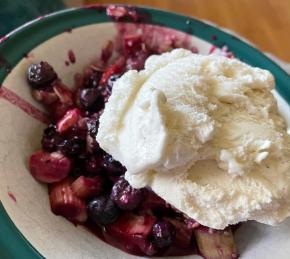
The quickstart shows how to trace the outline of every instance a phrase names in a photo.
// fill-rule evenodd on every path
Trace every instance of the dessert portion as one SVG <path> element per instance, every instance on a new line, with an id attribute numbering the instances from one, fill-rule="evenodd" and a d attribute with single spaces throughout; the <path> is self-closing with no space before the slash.
<path id="1" fill-rule="evenodd" d="M 100 118 L 100 122 L 97 138 L 100 147 L 110 154 L 126 167 L 125 179 L 135 188 L 149 187 L 169 204 L 202 225 L 216 229 L 223 229 L 229 225 L 248 220 L 253 220 L 272 225 L 279 223 L 290 215 L 290 148 L 290 137 L 287 133 L 285 121 L 278 112 L 276 101 L 271 92 L 274 87 L 274 78 L 268 71 L 252 67 L 238 60 L 215 55 L 203 56 L 184 49 L 176 49 L 170 52 L 149 57 L 146 61 L 144 71 L 129 71 L 116 81 L 111 95 Z"/>
<path id="2" fill-rule="evenodd" d="M 275 224 L 287 217 L 289 212 L 289 147 L 290 142 L 284 121 L 278 113 L 276 103 L 270 91 L 274 86 L 274 80 L 269 72 L 249 66 L 235 59 L 213 55 L 205 56 L 192 53 L 197 49 L 186 45 L 172 37 L 162 45 L 153 45 L 140 34 L 123 34 L 116 43 L 108 42 L 97 60 L 76 77 L 75 87 L 71 90 L 64 85 L 51 65 L 44 61 L 28 66 L 27 77 L 34 98 L 46 107 L 52 122 L 44 129 L 41 144 L 42 148 L 31 155 L 29 163 L 31 175 L 37 180 L 48 185 L 50 205 L 53 213 L 64 217 L 75 224 L 81 224 L 106 242 L 131 254 L 143 256 L 171 256 L 199 254 L 206 258 L 237 258 L 238 254 L 233 237 L 239 222 L 252 219 L 269 224 Z"/>

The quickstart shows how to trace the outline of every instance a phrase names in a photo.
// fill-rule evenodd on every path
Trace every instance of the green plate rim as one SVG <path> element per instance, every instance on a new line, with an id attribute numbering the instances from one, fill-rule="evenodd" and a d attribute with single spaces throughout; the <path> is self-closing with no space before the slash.
<path id="1" fill-rule="evenodd" d="M 7 75 L 7 69 L 15 66 L 23 57 L 27 53 L 32 49 L 46 40 L 69 29 L 75 28 L 96 23 L 109 22 L 113 20 L 106 15 L 106 5 L 98 5 L 92 8 L 83 7 L 81 8 L 73 8 L 60 11 L 41 17 L 25 24 L 7 35 L 7 39 L 0 44 L 0 61 L 5 60 L 7 66 L 0 67 L 0 86 Z M 144 13 L 150 17 L 146 23 L 155 24 L 179 30 L 193 35 L 220 47 L 226 45 L 238 58 L 251 65 L 270 70 L 274 75 L 276 82 L 276 88 L 279 94 L 290 104 L 290 76 L 278 65 L 253 46 L 247 43 L 235 36 L 201 20 L 162 10 L 139 6 L 136 8 L 138 12 Z M 0 254 L 1 258 L 6 259 L 22 258 L 23 259 L 39 259 L 43 257 L 25 238 L 10 219 L 2 204 L 0 202 L 0 224 L 1 228 L 0 235 Z"/>

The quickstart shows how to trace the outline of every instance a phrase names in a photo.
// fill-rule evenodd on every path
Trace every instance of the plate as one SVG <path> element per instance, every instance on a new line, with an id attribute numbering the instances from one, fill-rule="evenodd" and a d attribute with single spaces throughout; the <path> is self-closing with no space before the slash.
<path id="1" fill-rule="evenodd" d="M 289 107 L 290 97 L 289 75 L 275 63 L 252 45 L 208 23 L 192 18 L 160 10 L 142 7 L 135 8 L 142 18 L 141 23 L 133 24 L 129 20 L 127 24 L 115 23 L 108 17 L 104 6 L 94 6 L 87 8 L 69 9 L 41 17 L 20 27 L 1 40 L 0 49 L 0 109 L 0 146 L 0 195 L 2 204 L 0 208 L 0 252 L 1 258 L 27 258 L 31 259 L 48 258 L 135 258 L 109 246 L 96 238 L 81 227 L 75 227 L 64 219 L 53 215 L 50 211 L 46 187 L 35 182 L 30 175 L 27 169 L 27 161 L 29 154 L 38 148 L 41 134 L 44 125 L 41 121 L 41 117 L 44 113 L 43 108 L 32 99 L 25 77 L 25 70 L 31 62 L 45 60 L 52 64 L 66 85 L 72 85 L 75 73 L 81 71 L 87 64 L 95 59 L 106 42 L 117 37 L 122 28 L 129 31 L 140 30 L 158 40 L 167 39 L 167 35 L 178 38 L 196 49 L 203 54 L 216 52 L 225 55 L 233 54 L 241 60 L 251 65 L 263 68 L 271 71 L 276 79 L 277 90 L 275 94 L 279 101 L 279 106 L 284 116 L 290 120 L 290 111 Z M 277 227 L 271 227 L 251 222 L 244 224 L 236 235 L 239 248 L 242 253 L 241 258 L 274 258 L 289 258 L 290 250 L 290 220 Z M 67 65 L 69 50 L 73 50 L 76 57 L 76 63 Z"/>

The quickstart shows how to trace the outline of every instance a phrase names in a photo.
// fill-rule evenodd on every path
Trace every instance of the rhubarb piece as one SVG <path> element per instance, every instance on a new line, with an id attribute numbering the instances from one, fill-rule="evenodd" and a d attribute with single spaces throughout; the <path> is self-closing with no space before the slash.
<path id="1" fill-rule="evenodd" d="M 108 80 L 113 74 L 117 74 L 123 72 L 125 64 L 126 61 L 125 61 L 124 57 L 119 57 L 115 62 L 105 70 L 100 81 L 100 82 L 101 85 L 105 85 Z"/>
<path id="2" fill-rule="evenodd" d="M 214 230 L 203 227 L 196 229 L 194 231 L 199 251 L 202 256 L 207 259 L 229 259 L 238 258 L 238 253 L 235 244 L 232 232 L 230 229 L 224 230 Z"/>
<path id="3" fill-rule="evenodd" d="M 146 60 L 150 54 L 146 47 L 145 43 L 143 42 L 142 37 L 141 35 L 129 35 L 124 37 L 124 40 L 123 45 L 124 51 L 127 56 L 126 65 L 126 69 L 129 70 L 140 70 L 144 68 L 144 65 Z"/>
<path id="4" fill-rule="evenodd" d="M 140 70 L 144 68 L 144 65 L 146 60 L 150 54 L 148 51 L 145 50 L 143 51 L 144 50 L 140 51 L 135 55 L 128 57 L 128 59 L 126 61 L 126 69 L 129 70 Z"/>
<path id="5" fill-rule="evenodd" d="M 107 8 L 106 13 L 107 11 L 107 15 L 117 20 L 118 20 L 126 16 L 128 12 L 126 8 L 127 7 L 122 6 L 110 5 Z"/>
<path id="6" fill-rule="evenodd" d="M 35 179 L 41 182 L 48 183 L 52 183 L 60 181 L 67 177 L 72 167 L 72 161 L 68 158 L 62 154 L 58 152 L 48 153 L 41 150 L 36 152 L 31 155 L 29 164 L 30 168 L 30 172 Z"/>
<path id="7" fill-rule="evenodd" d="M 63 117 L 66 112 L 73 106 L 73 97 L 72 92 L 63 85 L 61 83 L 58 79 L 53 84 L 53 91 L 54 93 L 57 97 L 57 101 L 52 104 L 54 105 L 49 105 L 48 108 L 52 117 L 54 120 L 58 120 Z"/>
<path id="8" fill-rule="evenodd" d="M 127 35 L 124 37 L 123 46 L 125 54 L 130 55 L 134 55 L 138 52 L 142 50 L 142 47 L 144 44 L 142 40 L 142 36 L 140 35 L 135 34 L 133 35 Z"/>
<path id="9" fill-rule="evenodd" d="M 131 213 L 123 214 L 117 221 L 110 225 L 106 226 L 106 230 L 112 237 L 116 238 L 118 242 L 124 244 L 126 248 L 129 252 L 135 253 L 141 251 L 147 255 L 153 255 L 156 251 L 149 240 L 152 230 L 152 228 L 156 221 L 155 217 L 150 215 L 138 216 Z"/>
<path id="10" fill-rule="evenodd" d="M 76 124 L 78 120 L 80 115 L 80 111 L 76 108 L 73 108 L 75 109 L 68 110 L 65 114 L 57 123 L 57 131 L 60 133 L 62 133 L 66 131 Z"/>
<path id="11" fill-rule="evenodd" d="M 118 21 L 129 20 L 135 22 L 136 22 L 141 19 L 140 18 L 135 9 L 131 7 L 127 7 L 114 5 L 109 5 L 106 10 L 107 15 L 111 17 L 113 20 Z"/>
<path id="12" fill-rule="evenodd" d="M 71 189 L 72 187 L 73 192 L 76 196 L 80 198 L 84 198 L 84 199 L 99 195 L 103 190 L 104 185 L 104 181 L 103 177 L 99 176 L 96 176 L 92 178 L 84 177 L 85 176 L 81 176 L 75 180 L 72 184 Z"/>
<path id="13" fill-rule="evenodd" d="M 49 198 L 52 212 L 57 215 L 60 215 L 64 217 L 73 222 L 80 223 L 87 221 L 87 211 L 85 202 L 76 196 L 73 192 L 70 183 L 72 182 L 67 179 L 61 182 L 53 184 L 50 188 Z"/>
<path id="14" fill-rule="evenodd" d="M 73 103 L 73 99 L 72 92 L 67 88 L 63 85 L 62 85 L 60 81 L 56 81 L 53 85 L 53 90 L 58 97 L 59 101 L 62 103 L 68 105 L 66 106 L 71 106 Z"/>
<path id="15" fill-rule="evenodd" d="M 56 92 L 46 89 L 44 90 L 33 90 L 32 93 L 32 97 L 37 101 L 42 103 L 46 105 L 49 105 L 57 101 L 58 100 L 58 96 L 54 93 Z"/>

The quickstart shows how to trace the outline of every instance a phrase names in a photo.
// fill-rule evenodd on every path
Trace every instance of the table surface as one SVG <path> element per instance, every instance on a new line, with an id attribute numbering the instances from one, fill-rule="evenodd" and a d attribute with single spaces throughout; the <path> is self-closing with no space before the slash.
<path id="1" fill-rule="evenodd" d="M 238 33 L 252 42 L 261 50 L 270 52 L 285 61 L 290 62 L 290 0 L 127 0 L 120 1 L 104 0 L 85 0 L 84 3 L 117 3 L 136 4 L 150 6 L 160 8 L 195 17 L 208 20 L 215 23 L 220 26 L 230 29 Z"/>

